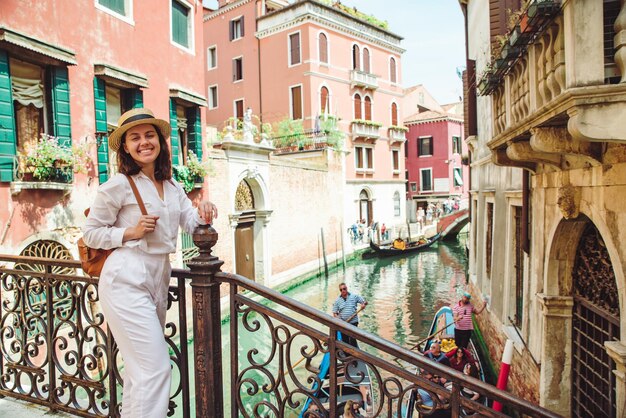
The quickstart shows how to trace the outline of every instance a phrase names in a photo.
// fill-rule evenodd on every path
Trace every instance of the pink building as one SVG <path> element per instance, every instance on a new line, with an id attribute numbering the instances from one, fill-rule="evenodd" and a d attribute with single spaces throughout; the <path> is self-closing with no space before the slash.
<path id="1" fill-rule="evenodd" d="M 207 123 L 221 129 L 225 120 L 232 116 L 241 118 L 245 109 L 250 107 L 262 122 L 272 123 L 287 118 L 302 120 L 305 128 L 314 129 L 319 119 L 329 115 L 338 118 L 338 126 L 345 135 L 344 141 L 346 184 L 344 221 L 351 223 L 358 219 L 386 222 L 387 225 L 405 222 L 403 196 L 405 190 L 403 147 L 406 129 L 401 126 L 401 107 L 403 92 L 401 85 L 401 37 L 384 28 L 366 22 L 351 10 L 341 6 L 330 6 L 317 1 L 305 0 L 289 4 L 285 1 L 270 0 L 263 2 L 220 2 L 220 7 L 205 16 L 204 33 L 207 56 L 206 84 L 209 101 Z"/>
<path id="2" fill-rule="evenodd" d="M 468 151 L 463 136 L 463 124 L 462 103 L 441 106 L 436 110 L 431 110 L 418 106 L 419 111 L 405 119 L 404 123 L 409 129 L 405 146 L 407 178 L 407 200 L 415 201 L 417 207 L 423 207 L 428 203 L 442 202 L 447 199 L 454 198 L 467 199 L 468 193 L 469 167 L 463 163 L 462 158 Z"/>
<path id="3" fill-rule="evenodd" d="M 0 251 L 20 254 L 28 248 L 31 255 L 37 255 L 46 248 L 53 248 L 49 254 L 69 254 L 76 259 L 75 244 L 78 229 L 84 221 L 83 211 L 92 201 L 97 187 L 115 172 L 115 156 L 109 154 L 106 135 L 115 128 L 120 114 L 133 107 L 149 107 L 160 117 L 171 121 L 174 128 L 171 143 L 174 164 L 184 164 L 188 150 L 202 154 L 202 127 L 200 107 L 206 104 L 202 75 L 204 57 L 202 43 L 202 9 L 195 1 L 177 0 L 156 3 L 127 0 L 98 0 L 82 2 L 45 2 L 34 0 L 4 0 L 0 9 L 0 201 L 0 223 L 4 226 Z M 41 133 L 53 136 L 58 144 L 67 147 L 80 145 L 91 159 L 87 172 L 73 174 L 71 169 L 42 178 L 35 177 L 22 156 L 35 146 Z"/>

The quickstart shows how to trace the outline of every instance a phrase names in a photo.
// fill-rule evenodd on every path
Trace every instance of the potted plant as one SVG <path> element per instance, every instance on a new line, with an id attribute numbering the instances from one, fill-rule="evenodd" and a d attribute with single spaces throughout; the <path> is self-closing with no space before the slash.
<path id="1" fill-rule="evenodd" d="M 23 173 L 26 179 L 32 175 L 32 181 L 49 181 L 65 183 L 69 183 L 73 178 L 74 164 L 77 159 L 70 148 L 65 147 L 59 144 L 57 138 L 44 134 L 42 134 L 38 141 L 26 151 L 24 153 L 20 153 L 19 157 L 23 162 L 25 169 Z M 86 168 L 85 157 L 81 150 L 78 160 L 80 161 L 81 169 Z"/>
<path id="2" fill-rule="evenodd" d="M 201 187 L 203 182 L 203 177 L 209 173 L 210 169 L 210 163 L 207 161 L 201 161 L 193 151 L 189 151 L 187 160 L 185 165 L 177 165 L 173 166 L 173 175 L 187 193 L 191 192 L 194 188 Z"/>

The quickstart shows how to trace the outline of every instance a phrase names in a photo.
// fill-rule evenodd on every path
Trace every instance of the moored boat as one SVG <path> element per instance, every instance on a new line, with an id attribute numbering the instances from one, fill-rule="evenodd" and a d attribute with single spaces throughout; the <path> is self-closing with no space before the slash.
<path id="1" fill-rule="evenodd" d="M 379 256 L 392 256 L 408 254 L 414 252 L 427 248 L 434 244 L 440 238 L 440 234 L 437 234 L 429 238 L 425 238 L 407 243 L 401 240 L 402 244 L 398 245 L 393 242 L 389 244 L 384 244 L 380 245 L 370 241 L 370 248 Z"/>

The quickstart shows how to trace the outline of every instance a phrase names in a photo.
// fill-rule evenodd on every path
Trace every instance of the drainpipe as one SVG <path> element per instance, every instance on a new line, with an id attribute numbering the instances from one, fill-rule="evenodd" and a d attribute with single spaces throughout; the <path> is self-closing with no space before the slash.
<path id="1" fill-rule="evenodd" d="M 258 128 L 261 128 L 263 123 L 262 97 L 261 66 L 261 53 L 260 40 L 257 36 L 257 53 L 258 75 L 258 80 L 259 102 L 259 122 L 261 126 Z M 258 31 L 258 26 L 259 10 L 257 6 L 255 9 L 255 32 Z M 265 0 L 261 0 L 261 13 L 263 14 L 265 10 Z"/>

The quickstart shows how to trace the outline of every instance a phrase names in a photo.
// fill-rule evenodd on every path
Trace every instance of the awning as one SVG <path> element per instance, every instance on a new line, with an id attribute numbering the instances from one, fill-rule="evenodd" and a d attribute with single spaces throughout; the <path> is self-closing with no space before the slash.
<path id="1" fill-rule="evenodd" d="M 98 77 L 110 82 L 113 84 L 123 88 L 148 88 L 149 86 L 147 77 L 145 75 L 116 67 L 108 64 L 94 64 L 94 74 Z"/>
<path id="2" fill-rule="evenodd" d="M 455 182 L 458 186 L 462 186 L 463 184 L 463 180 L 460 171 L 456 170 L 454 172 L 454 178 Z"/>
<path id="3" fill-rule="evenodd" d="M 0 25 L 0 47 L 16 53 L 20 53 L 20 57 L 24 57 L 24 50 L 32 52 L 35 58 L 42 56 L 50 58 L 48 61 L 52 64 L 58 64 L 62 63 L 72 65 L 77 65 L 75 53 L 71 50 L 47 43 L 38 39 L 25 35 Z"/>
<path id="4" fill-rule="evenodd" d="M 194 105 L 200 106 L 207 107 L 207 101 L 205 97 L 197 93 L 178 87 L 170 87 L 170 97 L 175 99 L 183 105 L 191 106 Z"/>

